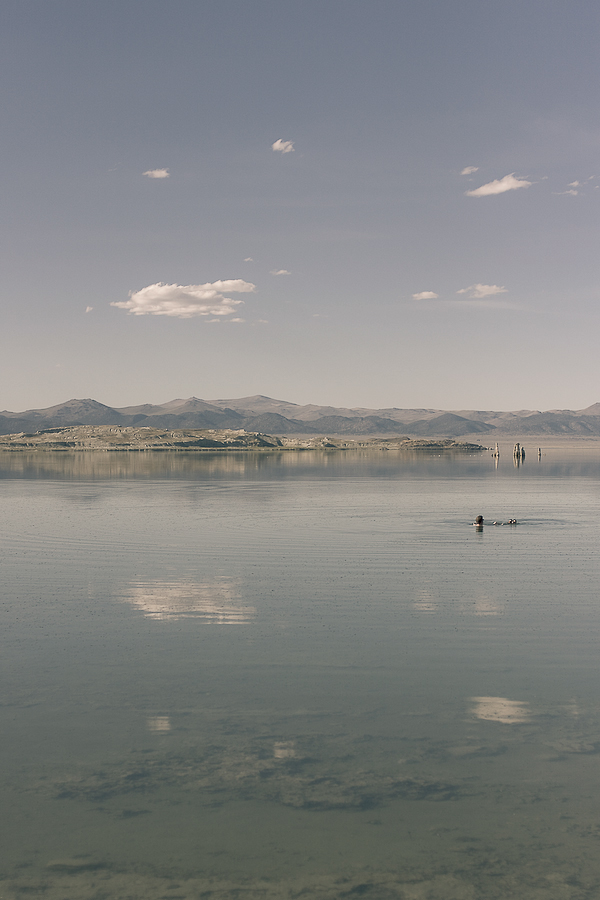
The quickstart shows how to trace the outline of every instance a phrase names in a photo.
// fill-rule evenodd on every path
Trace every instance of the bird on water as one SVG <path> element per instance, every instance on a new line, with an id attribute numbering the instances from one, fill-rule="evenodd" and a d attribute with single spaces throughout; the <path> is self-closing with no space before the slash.
<path id="1" fill-rule="evenodd" d="M 478 528 L 482 528 L 484 524 L 484 519 L 482 515 L 478 515 L 472 524 Z M 515 518 L 510 518 L 507 523 L 495 521 L 491 525 L 501 525 L 505 524 L 512 525 L 517 525 L 518 523 Z"/>

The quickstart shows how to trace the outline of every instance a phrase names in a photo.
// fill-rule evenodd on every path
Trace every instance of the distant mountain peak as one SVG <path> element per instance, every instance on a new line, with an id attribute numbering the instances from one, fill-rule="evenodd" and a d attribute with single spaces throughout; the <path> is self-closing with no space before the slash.
<path id="1" fill-rule="evenodd" d="M 195 397 L 191 397 L 186 399 L 176 399 L 163 404 L 161 406 L 163 410 L 171 412 L 175 410 L 186 411 L 193 411 L 211 409 L 216 409 L 213 403 Z"/>
<path id="2" fill-rule="evenodd" d="M 295 402 L 278 400 L 264 395 L 257 394 L 231 400 L 225 399 L 220 399 L 212 401 L 216 404 L 226 404 L 230 403 L 243 404 L 248 404 L 253 402 L 275 404 L 279 404 L 288 407 L 299 406 Z"/>
<path id="3" fill-rule="evenodd" d="M 545 412 L 522 410 L 509 412 L 388 408 L 384 409 L 346 408 L 308 404 L 302 405 L 257 394 L 239 399 L 206 401 L 196 397 L 178 398 L 162 404 L 144 404 L 116 409 L 91 398 L 74 398 L 46 409 L 32 409 L 18 413 L 3 411 L 0 415 L 0 433 L 33 432 L 49 428 L 77 425 L 109 425 L 199 429 L 206 428 L 247 428 L 271 433 L 364 434 L 401 434 L 428 437 L 454 437 L 492 432 L 496 435 L 524 436 L 541 434 L 600 436 L 600 401 L 582 410 L 550 410 Z"/>
<path id="4" fill-rule="evenodd" d="M 45 409 L 35 409 L 27 410 L 27 413 L 49 415 L 54 415 L 64 413 L 76 413 L 82 411 L 112 411 L 113 408 L 91 398 L 74 398 L 67 401 Z"/>
<path id="5" fill-rule="evenodd" d="M 600 415 L 600 402 L 597 402 L 582 410 L 577 410 L 577 415 Z"/>

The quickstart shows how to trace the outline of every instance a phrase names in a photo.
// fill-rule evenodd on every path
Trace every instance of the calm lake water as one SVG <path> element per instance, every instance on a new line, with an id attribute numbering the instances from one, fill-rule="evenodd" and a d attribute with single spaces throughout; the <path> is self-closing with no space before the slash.
<path id="1" fill-rule="evenodd" d="M 196 898 L 250 900 L 355 898 L 374 900 L 582 899 L 600 896 L 600 453 L 592 448 L 576 453 L 557 449 L 516 468 L 507 452 L 496 469 L 488 452 L 477 456 L 411 457 L 388 453 L 188 454 L 0 454 L 1 693 L 0 698 L 0 897 L 69 900 Z M 476 513 L 490 520 L 518 519 L 518 526 L 472 528 Z"/>

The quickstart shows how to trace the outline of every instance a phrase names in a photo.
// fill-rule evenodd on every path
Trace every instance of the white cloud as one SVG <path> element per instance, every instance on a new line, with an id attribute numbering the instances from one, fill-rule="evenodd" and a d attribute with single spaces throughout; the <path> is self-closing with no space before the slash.
<path id="1" fill-rule="evenodd" d="M 556 195 L 568 195 L 577 196 L 579 193 L 579 191 L 574 189 L 571 189 L 560 192 L 552 192 Z"/>
<path id="2" fill-rule="evenodd" d="M 161 169 L 148 170 L 142 174 L 152 179 L 165 179 L 170 177 L 169 171 L 166 167 Z"/>
<path id="3" fill-rule="evenodd" d="M 182 285 L 158 283 L 150 285 L 136 292 L 130 291 L 128 301 L 112 302 L 111 305 L 126 310 L 133 315 L 148 315 L 187 318 L 202 316 L 229 316 L 237 312 L 237 307 L 245 302 L 225 296 L 226 293 L 247 293 L 256 291 L 255 285 L 239 279 L 232 279 L 197 285 Z"/>
<path id="4" fill-rule="evenodd" d="M 576 180 L 576 181 L 573 182 L 568 184 L 568 187 L 575 188 L 579 187 L 580 186 L 580 182 Z"/>
<path id="5" fill-rule="evenodd" d="M 293 145 L 294 141 L 284 141 L 281 139 L 279 139 L 272 144 L 272 151 L 278 151 L 284 154 L 296 151 Z"/>
<path id="6" fill-rule="evenodd" d="M 531 186 L 533 182 L 528 181 L 522 178 L 515 177 L 514 173 L 505 176 L 501 179 L 498 179 L 483 185 L 476 189 L 465 192 L 467 196 L 478 197 L 491 196 L 514 190 Z"/>
<path id="7" fill-rule="evenodd" d="M 461 171 L 461 175 L 469 175 L 479 171 L 479 167 L 473 166 L 467 166 Z"/>
<path id="8" fill-rule="evenodd" d="M 412 299 L 417 300 L 421 300 L 438 299 L 439 295 L 437 293 L 430 291 L 421 291 L 423 292 L 416 293 L 412 295 Z"/>
<path id="9" fill-rule="evenodd" d="M 248 257 L 244 259 L 244 262 L 249 262 L 254 261 L 253 258 L 249 257 Z"/>
<path id="10" fill-rule="evenodd" d="M 466 294 L 471 299 L 481 299 L 503 293 L 506 293 L 508 289 L 502 286 L 494 285 L 488 285 L 477 283 L 465 288 L 461 289 L 456 292 L 458 294 Z"/>
<path id="11" fill-rule="evenodd" d="M 85 310 L 85 312 L 86 314 L 91 312 L 95 308 L 92 306 L 87 306 Z"/>
<path id="12" fill-rule="evenodd" d="M 270 274 L 274 276 L 286 275 L 290 275 L 292 273 L 289 271 L 284 269 L 280 269 L 278 270 L 272 270 L 271 269 Z"/>

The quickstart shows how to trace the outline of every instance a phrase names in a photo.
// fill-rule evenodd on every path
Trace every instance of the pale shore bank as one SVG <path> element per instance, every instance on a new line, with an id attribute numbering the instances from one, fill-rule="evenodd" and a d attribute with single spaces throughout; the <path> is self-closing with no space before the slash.
<path id="1" fill-rule="evenodd" d="M 224 451 L 263 451 L 340 450 L 363 449 L 386 450 L 480 452 L 485 449 L 481 443 L 457 441 L 450 438 L 434 439 L 411 439 L 403 436 L 354 438 L 314 435 L 287 437 L 240 430 L 188 429 L 170 430 L 145 427 L 95 426 L 82 425 L 42 430 L 34 433 L 20 433 L 0 436 L 0 451 L 16 452 L 47 451 Z"/>

